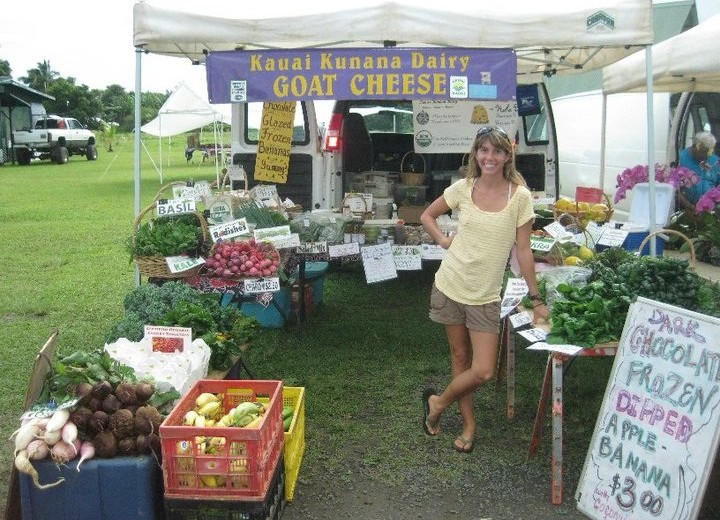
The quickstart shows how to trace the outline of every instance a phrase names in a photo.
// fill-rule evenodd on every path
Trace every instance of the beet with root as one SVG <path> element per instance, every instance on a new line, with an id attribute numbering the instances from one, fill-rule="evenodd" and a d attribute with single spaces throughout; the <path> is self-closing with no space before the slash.
<path id="1" fill-rule="evenodd" d="M 111 431 L 113 431 L 118 439 L 134 436 L 134 416 L 129 410 L 121 409 L 110 415 L 109 422 L 109 427 Z"/>
<path id="2" fill-rule="evenodd" d="M 135 455 L 139 452 L 137 452 L 136 437 L 127 437 L 119 440 L 118 443 L 118 455 L 123 456 L 128 456 Z"/>
<path id="3" fill-rule="evenodd" d="M 107 430 L 100 433 L 91 440 L 95 448 L 95 456 L 99 458 L 112 458 L 116 456 L 118 451 L 118 441 L 112 431 Z"/>
<path id="4" fill-rule="evenodd" d="M 102 400 L 106 397 L 112 393 L 113 389 L 111 385 L 108 381 L 100 381 L 95 384 L 91 392 L 91 397 L 93 397 Z"/>
<path id="5" fill-rule="evenodd" d="M 102 403 L 102 408 L 108 415 L 112 415 L 115 412 L 121 407 L 121 403 L 117 397 L 113 394 L 108 394 L 110 395 L 106 396 Z"/>
<path id="6" fill-rule="evenodd" d="M 143 381 L 138 383 L 136 387 L 136 392 L 137 400 L 139 404 L 145 404 L 152 396 L 155 392 L 155 388 L 153 384 L 147 381 Z"/>
<path id="7" fill-rule="evenodd" d="M 163 420 L 163 416 L 156 408 L 152 406 L 147 405 L 141 407 L 137 409 L 135 416 L 136 418 L 139 417 L 147 420 L 151 425 L 151 429 L 149 433 L 159 433 L 159 427 Z"/>
<path id="8" fill-rule="evenodd" d="M 120 382 L 115 389 L 115 395 L 118 399 L 123 405 L 129 405 L 137 403 L 137 399 L 136 388 L 134 384 L 129 382 Z"/>

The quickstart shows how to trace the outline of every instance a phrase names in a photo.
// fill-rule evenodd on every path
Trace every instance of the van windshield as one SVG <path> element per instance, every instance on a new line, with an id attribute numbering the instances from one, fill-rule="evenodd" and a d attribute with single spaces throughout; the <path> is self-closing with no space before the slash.
<path id="1" fill-rule="evenodd" d="M 413 134 L 413 109 L 411 101 L 403 100 L 394 100 L 376 101 L 352 102 L 347 111 L 362 114 L 368 132 L 373 133 L 385 132 L 390 133 Z"/>

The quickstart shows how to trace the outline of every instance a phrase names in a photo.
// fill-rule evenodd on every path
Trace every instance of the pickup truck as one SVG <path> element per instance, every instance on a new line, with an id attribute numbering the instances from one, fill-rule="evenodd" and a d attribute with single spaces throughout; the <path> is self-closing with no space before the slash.
<path id="1" fill-rule="evenodd" d="M 36 121 L 33 128 L 20 129 L 13 131 L 13 149 L 17 160 L 20 165 L 28 165 L 34 158 L 44 160 L 49 159 L 58 164 L 66 164 L 71 155 L 84 155 L 88 160 L 95 161 L 98 156 L 96 145 L 96 138 L 93 132 L 87 129 L 76 119 L 50 115 Z"/>

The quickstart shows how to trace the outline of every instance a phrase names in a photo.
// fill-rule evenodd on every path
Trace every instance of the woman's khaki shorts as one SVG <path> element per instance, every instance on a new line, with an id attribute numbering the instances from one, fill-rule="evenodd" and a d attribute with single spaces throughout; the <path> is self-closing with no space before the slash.
<path id="1" fill-rule="evenodd" d="M 500 317 L 500 301 L 492 302 L 481 305 L 467 305 L 456 302 L 437 289 L 433 283 L 431 292 L 429 318 L 434 322 L 445 325 L 464 325 L 470 330 L 482 332 L 499 333 Z"/>

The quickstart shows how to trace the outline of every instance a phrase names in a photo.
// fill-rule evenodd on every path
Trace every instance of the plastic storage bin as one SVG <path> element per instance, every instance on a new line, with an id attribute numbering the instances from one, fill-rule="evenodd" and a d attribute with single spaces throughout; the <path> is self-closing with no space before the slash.
<path id="1" fill-rule="evenodd" d="M 151 456 L 119 457 L 111 459 L 92 459 L 83 462 L 78 473 L 76 459 L 63 466 L 58 465 L 52 460 L 33 461 L 33 465 L 38 471 L 41 483 L 46 484 L 64 477 L 65 481 L 54 487 L 43 490 L 36 488 L 29 476 L 21 473 L 19 479 L 22 520 L 72 520 L 83 519 L 106 520 L 125 520 L 129 518 L 162 519 L 162 477 L 156 459 Z"/>
<path id="2" fill-rule="evenodd" d="M 281 457 L 284 443 L 282 419 L 282 382 L 266 380 L 206 380 L 199 380 L 176 406 L 160 426 L 165 498 L 233 498 L 247 500 L 264 498 L 269 488 L 276 462 Z M 193 408 L 197 396 L 204 392 L 223 393 L 222 412 L 226 413 L 240 403 L 250 401 L 263 403 L 267 407 L 263 419 L 258 428 L 182 426 L 183 416 Z M 209 453 L 204 444 L 207 438 L 222 439 L 213 443 L 216 449 Z"/>
<path id="3" fill-rule="evenodd" d="M 284 498 L 286 485 L 285 466 L 281 458 L 277 463 L 268 493 L 262 500 L 237 500 L 229 499 L 225 500 L 207 499 L 165 499 L 165 512 L 167 520 L 277 520 L 281 518 L 285 502 Z"/>
<path id="4" fill-rule="evenodd" d="M 284 433 L 285 446 L 284 449 L 284 460 L 286 476 L 285 497 L 286 501 L 292 501 L 293 499 L 302 460 L 305 449 L 305 387 L 283 387 L 283 406 L 293 406 L 293 418 L 289 430 Z"/>

